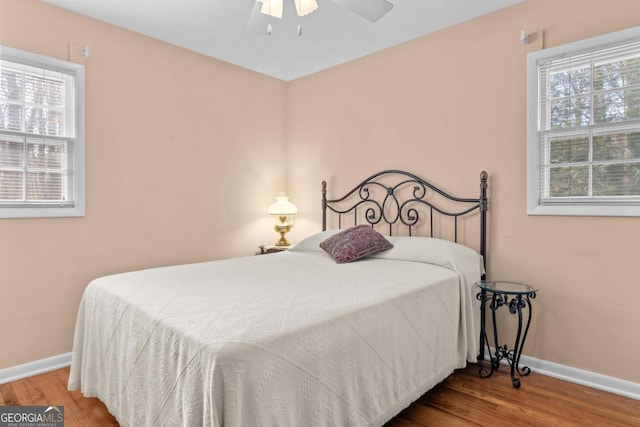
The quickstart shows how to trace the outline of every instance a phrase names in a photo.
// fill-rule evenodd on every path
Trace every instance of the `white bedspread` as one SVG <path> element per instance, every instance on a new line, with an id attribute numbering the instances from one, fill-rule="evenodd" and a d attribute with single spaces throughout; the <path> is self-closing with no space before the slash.
<path id="1" fill-rule="evenodd" d="M 467 302 L 480 273 L 477 260 L 458 268 L 462 273 L 431 264 L 390 259 L 367 259 L 349 264 L 336 264 L 324 253 L 301 251 L 147 270 L 114 275 L 94 280 L 85 290 L 77 320 L 69 388 L 100 398 L 123 426 L 373 426 L 382 424 L 474 356 L 477 348 L 469 348 L 479 335 L 475 327 L 466 327 L 477 313 L 477 307 Z"/>

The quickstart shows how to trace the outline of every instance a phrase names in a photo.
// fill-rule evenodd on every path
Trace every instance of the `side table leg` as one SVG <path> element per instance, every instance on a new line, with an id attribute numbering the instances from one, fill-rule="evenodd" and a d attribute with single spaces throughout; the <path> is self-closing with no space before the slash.
<path id="1" fill-rule="evenodd" d="M 528 312 L 528 317 L 527 322 L 522 339 L 520 343 L 520 347 L 518 348 L 517 359 L 515 360 L 515 364 L 517 373 L 521 376 L 528 376 L 531 372 L 530 368 L 526 366 L 520 367 L 519 363 L 520 359 L 527 336 L 531 321 L 532 317 L 532 306 L 530 298 L 535 298 L 535 293 L 532 293 L 525 296 L 523 307 L 527 306 Z"/>
<path id="2" fill-rule="evenodd" d="M 509 309 L 512 314 L 518 313 L 518 326 L 513 353 L 509 359 L 510 365 L 510 371 L 512 384 L 515 388 L 519 388 L 521 384 L 520 378 L 516 378 L 516 373 L 520 376 L 526 376 L 530 374 L 530 368 L 526 366 L 520 367 L 519 363 L 522 352 L 529 328 L 532 316 L 532 307 L 529 296 L 535 297 L 535 293 L 526 295 L 524 299 L 519 295 L 513 298 L 509 304 Z M 522 309 L 526 307 L 528 308 L 528 317 L 526 326 L 523 335 L 522 332 Z"/>
<path id="3" fill-rule="evenodd" d="M 492 293 L 491 302 L 490 304 L 494 342 L 495 348 L 495 353 L 491 354 L 488 335 L 485 327 L 481 327 L 484 331 L 481 335 L 483 342 L 482 348 L 486 347 L 489 351 L 489 356 L 490 370 L 487 370 L 484 366 L 480 366 L 479 375 L 484 378 L 487 378 L 492 376 L 494 372 L 498 370 L 500 361 L 504 357 L 502 351 L 503 349 L 499 347 L 498 342 L 499 342 L 497 328 L 496 311 L 500 306 L 504 305 L 504 300 L 502 296 L 496 293 Z M 480 293 L 476 296 L 482 301 L 483 307 L 486 302 L 487 297 L 486 293 L 480 294 Z"/>
<path id="4" fill-rule="evenodd" d="M 481 303 L 480 310 L 480 335 L 479 352 L 478 361 L 484 361 L 485 353 L 486 327 L 485 328 L 486 314 L 486 292 L 483 288 L 476 296 Z"/>

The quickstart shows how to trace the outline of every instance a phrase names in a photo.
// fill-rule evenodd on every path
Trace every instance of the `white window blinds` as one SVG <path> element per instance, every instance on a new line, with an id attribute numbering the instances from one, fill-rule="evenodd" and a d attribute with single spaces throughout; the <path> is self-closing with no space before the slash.
<path id="1" fill-rule="evenodd" d="M 640 40 L 631 40 L 624 43 L 538 61 L 538 156 L 538 201 L 540 205 L 568 204 L 613 205 L 640 205 Z"/>
<path id="2" fill-rule="evenodd" d="M 78 112 L 78 92 L 77 69 L 82 66 L 2 47 L 0 59 L 0 209 L 6 212 L 12 208 L 74 208 L 78 200 L 78 181 L 83 178 L 84 166 L 78 167 L 81 160 L 76 151 L 83 143 L 79 140 L 78 119 L 84 116 Z M 39 62 L 33 58 L 48 60 Z"/>

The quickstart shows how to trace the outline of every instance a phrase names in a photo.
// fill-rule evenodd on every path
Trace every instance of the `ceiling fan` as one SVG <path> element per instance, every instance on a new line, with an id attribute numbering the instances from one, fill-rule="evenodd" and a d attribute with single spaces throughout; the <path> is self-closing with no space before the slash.
<path id="1" fill-rule="evenodd" d="M 253 7 L 247 26 L 247 32 L 250 34 L 264 34 L 271 35 L 273 30 L 272 25 L 273 18 L 282 19 L 285 7 L 291 7 L 286 4 L 293 1 L 297 15 L 300 19 L 304 16 L 314 12 L 318 7 L 317 0 L 256 0 Z M 386 0 L 330 0 L 337 4 L 371 22 L 376 22 L 385 15 L 393 8 L 393 4 Z M 298 26 L 298 35 L 302 34 L 301 20 Z"/>

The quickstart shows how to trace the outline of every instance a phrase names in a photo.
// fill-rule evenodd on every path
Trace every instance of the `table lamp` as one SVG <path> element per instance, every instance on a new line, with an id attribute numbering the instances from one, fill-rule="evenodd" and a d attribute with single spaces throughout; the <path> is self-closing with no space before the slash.
<path id="1" fill-rule="evenodd" d="M 288 201 L 288 197 L 284 193 L 280 193 L 275 203 L 271 204 L 268 208 L 268 214 L 278 216 L 279 222 L 274 227 L 275 231 L 280 234 L 280 239 L 276 242 L 275 246 L 290 246 L 290 244 L 285 237 L 286 233 L 292 229 L 293 225 L 289 220 L 294 219 L 297 212 L 297 208 L 295 205 Z"/>

